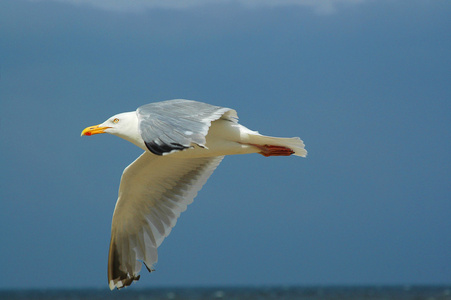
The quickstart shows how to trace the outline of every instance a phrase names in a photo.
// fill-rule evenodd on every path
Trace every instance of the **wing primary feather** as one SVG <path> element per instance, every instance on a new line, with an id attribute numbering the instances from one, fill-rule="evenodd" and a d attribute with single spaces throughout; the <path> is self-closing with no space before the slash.
<path id="1" fill-rule="evenodd" d="M 153 265 L 158 261 L 158 253 L 157 248 L 170 233 L 180 215 L 192 201 L 214 170 L 224 157 L 188 158 L 174 158 L 170 156 L 158 156 L 145 152 L 125 169 L 121 179 L 118 199 L 113 216 L 112 231 L 108 264 L 108 279 L 110 288 L 121 288 L 129 285 L 134 281 L 139 279 L 139 271 L 143 262 L 149 272 L 153 270 Z"/>
<path id="2" fill-rule="evenodd" d="M 189 148 L 177 143 L 170 143 L 170 145 L 162 143 L 158 144 L 154 141 L 147 142 L 146 140 L 145 144 L 146 146 L 152 153 L 160 156 L 164 154 L 169 152 L 183 150 Z"/>

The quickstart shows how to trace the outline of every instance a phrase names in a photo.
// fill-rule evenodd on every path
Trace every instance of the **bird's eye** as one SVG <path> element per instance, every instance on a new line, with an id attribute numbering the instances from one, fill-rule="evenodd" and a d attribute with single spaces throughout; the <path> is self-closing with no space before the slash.
<path id="1" fill-rule="evenodd" d="M 119 121 L 118 117 L 117 119 L 116 117 L 113 121 L 114 124 L 117 124 Z"/>

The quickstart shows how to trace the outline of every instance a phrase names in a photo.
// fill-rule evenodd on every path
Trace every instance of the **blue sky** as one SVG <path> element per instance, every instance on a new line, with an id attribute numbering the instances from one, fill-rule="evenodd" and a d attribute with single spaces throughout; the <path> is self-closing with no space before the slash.
<path id="1" fill-rule="evenodd" d="M 159 261 L 153 274 L 144 273 L 135 287 L 236 285 L 451 284 L 451 163 L 450 156 L 451 42 L 449 38 L 451 5 L 449 1 L 284 1 L 275 6 L 273 1 L 166 1 L 167 7 L 157 1 L 93 1 L 21 1 L 4 0 L 0 2 L 0 50 L 1 152 L 0 264 L 4 275 L 0 288 L 107 287 L 106 270 L 111 220 L 122 170 L 142 152 L 133 145 L 110 135 L 80 138 L 81 130 L 120 112 L 131 111 L 146 103 L 175 98 L 186 98 L 237 109 L 241 124 L 267 135 L 302 137 L 310 154 L 306 159 L 291 157 L 233 156 L 225 159 L 159 249 Z"/>

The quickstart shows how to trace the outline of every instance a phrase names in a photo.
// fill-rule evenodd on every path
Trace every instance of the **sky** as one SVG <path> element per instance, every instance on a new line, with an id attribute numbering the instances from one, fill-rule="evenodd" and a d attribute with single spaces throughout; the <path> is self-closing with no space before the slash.
<path id="1" fill-rule="evenodd" d="M 2 134 L 0 164 L 0 263 L 3 275 L 0 288 L 107 288 L 107 261 L 111 222 L 121 173 L 142 151 L 136 146 L 110 135 L 79 137 L 86 126 L 99 124 L 116 113 L 131 111 L 144 104 L 179 97 L 237 109 L 241 124 L 270 136 L 302 137 L 309 152 L 308 158 L 247 155 L 226 157 L 160 247 L 156 272 L 149 274 L 143 268 L 140 281 L 130 287 L 280 285 L 380 285 L 451 284 L 451 131 L 451 72 L 451 1 L 328 0 L 244 1 L 149 1 L 1 0 L 0 5 L 0 127 Z"/>

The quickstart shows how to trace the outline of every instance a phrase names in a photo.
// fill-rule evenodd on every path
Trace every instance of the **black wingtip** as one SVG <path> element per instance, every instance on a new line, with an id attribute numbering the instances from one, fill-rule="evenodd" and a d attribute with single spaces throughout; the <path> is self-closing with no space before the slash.
<path id="1" fill-rule="evenodd" d="M 113 240 L 110 243 L 110 248 L 108 268 L 108 283 L 111 290 L 115 289 L 113 288 L 120 289 L 129 286 L 134 282 L 132 281 L 138 281 L 141 275 L 133 275 L 128 272 L 125 272 L 120 269 L 120 257 L 117 250 L 116 246 Z"/>
<path id="2" fill-rule="evenodd" d="M 160 156 L 166 153 L 168 153 L 175 150 L 183 150 L 188 148 L 190 148 L 183 145 L 177 143 L 165 144 L 164 143 L 158 144 L 154 141 L 149 141 L 151 142 L 145 142 L 146 147 L 150 150 L 149 151 L 156 155 Z"/>

